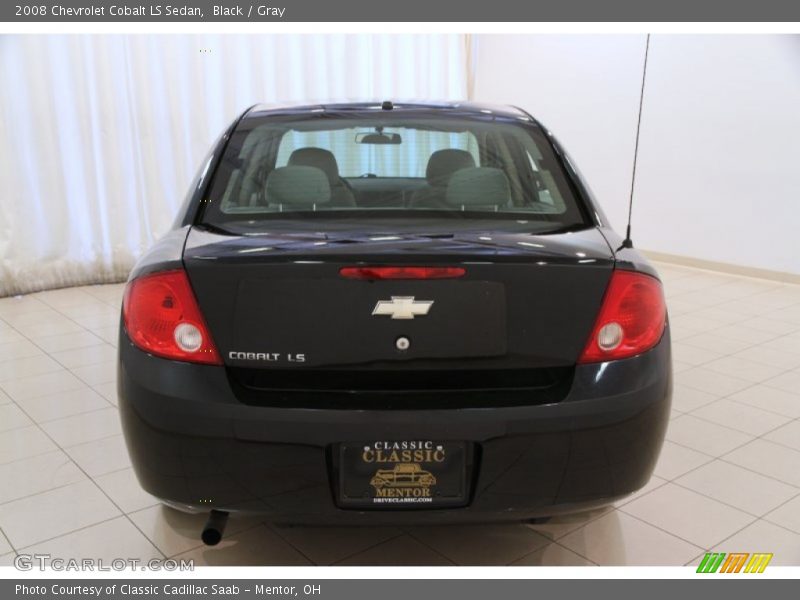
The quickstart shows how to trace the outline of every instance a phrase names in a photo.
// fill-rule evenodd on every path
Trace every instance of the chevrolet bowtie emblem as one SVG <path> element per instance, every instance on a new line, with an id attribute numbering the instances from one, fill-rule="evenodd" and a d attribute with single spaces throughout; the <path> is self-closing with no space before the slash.
<path id="1" fill-rule="evenodd" d="M 412 296 L 408 297 L 392 296 L 390 301 L 382 300 L 377 302 L 373 310 L 372 315 L 378 315 L 389 316 L 393 319 L 412 319 L 416 316 L 422 316 L 427 315 L 434 302 L 430 300 L 418 301 Z"/>

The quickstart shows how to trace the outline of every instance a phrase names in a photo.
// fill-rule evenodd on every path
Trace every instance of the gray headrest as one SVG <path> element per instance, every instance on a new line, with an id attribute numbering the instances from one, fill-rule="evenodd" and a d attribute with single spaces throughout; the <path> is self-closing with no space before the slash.
<path id="1" fill-rule="evenodd" d="M 288 165 L 293 166 L 306 166 L 315 167 L 324 171 L 329 181 L 330 185 L 337 185 L 340 183 L 338 165 L 334 154 L 328 150 L 314 147 L 305 147 L 293 151 L 288 161 Z"/>
<path id="2" fill-rule="evenodd" d="M 328 203 L 331 195 L 330 188 L 327 177 L 321 169 L 307 166 L 288 166 L 275 169 L 268 175 L 265 186 L 266 199 L 269 205 L 279 205 L 291 207 L 308 207 Z"/>
<path id="3" fill-rule="evenodd" d="M 435 186 L 447 186 L 451 177 L 456 171 L 466 168 L 475 167 L 475 162 L 473 156 L 467 151 L 456 149 L 444 149 L 434 152 L 429 158 L 426 171 L 426 178 L 429 184 Z"/>
<path id="4" fill-rule="evenodd" d="M 501 169 L 486 167 L 474 167 L 459 170 L 453 175 L 447 188 L 445 199 L 446 203 L 451 205 L 472 206 L 507 206 L 510 201 L 510 188 L 508 179 Z"/>

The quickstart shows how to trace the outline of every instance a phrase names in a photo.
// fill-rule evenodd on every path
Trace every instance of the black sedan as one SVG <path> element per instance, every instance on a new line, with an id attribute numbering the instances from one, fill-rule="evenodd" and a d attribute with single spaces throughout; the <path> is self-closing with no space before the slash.
<path id="1" fill-rule="evenodd" d="M 203 536 L 207 544 L 220 540 L 229 513 L 257 513 L 274 522 L 362 524 L 533 520 L 608 504 L 639 489 L 648 481 L 660 450 L 668 418 L 672 385 L 669 331 L 661 282 L 645 259 L 613 231 L 566 153 L 543 126 L 522 110 L 464 103 L 429 104 L 385 102 L 248 109 L 228 128 L 206 158 L 172 230 L 138 261 L 126 287 L 120 331 L 118 388 L 120 412 L 133 465 L 143 488 L 172 507 L 212 515 Z"/>

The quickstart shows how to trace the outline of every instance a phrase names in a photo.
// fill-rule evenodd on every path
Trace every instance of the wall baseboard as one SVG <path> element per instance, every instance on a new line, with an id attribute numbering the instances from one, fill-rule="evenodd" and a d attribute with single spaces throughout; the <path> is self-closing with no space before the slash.
<path id="1" fill-rule="evenodd" d="M 800 284 L 800 274 L 738 265 L 730 263 L 720 262 L 647 250 L 640 250 L 644 255 L 653 260 L 668 263 L 743 276 L 765 279 L 787 283 Z"/>

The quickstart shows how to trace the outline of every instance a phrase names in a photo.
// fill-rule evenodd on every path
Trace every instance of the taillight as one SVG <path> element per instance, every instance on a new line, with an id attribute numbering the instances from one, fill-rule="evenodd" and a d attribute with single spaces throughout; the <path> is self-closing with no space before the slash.
<path id="1" fill-rule="evenodd" d="M 222 362 L 196 301 L 186 274 L 182 269 L 148 275 L 132 280 L 126 288 L 123 300 L 123 317 L 126 330 L 133 343 L 141 349 L 154 355 L 181 361 L 218 365 Z"/>
<path id="2" fill-rule="evenodd" d="M 654 347 L 661 338 L 666 324 L 666 308 L 661 283 L 653 277 L 639 273 L 615 270 L 608 285 L 600 312 L 589 339 L 578 363 L 590 363 L 621 359 L 639 354 Z"/>
<path id="3" fill-rule="evenodd" d="M 368 266 L 366 267 L 344 267 L 340 269 L 340 275 L 345 278 L 363 280 L 397 280 L 420 279 L 442 279 L 462 277 L 465 273 L 465 269 L 460 267 L 430 267 L 408 266 L 387 267 L 381 266 Z"/>

